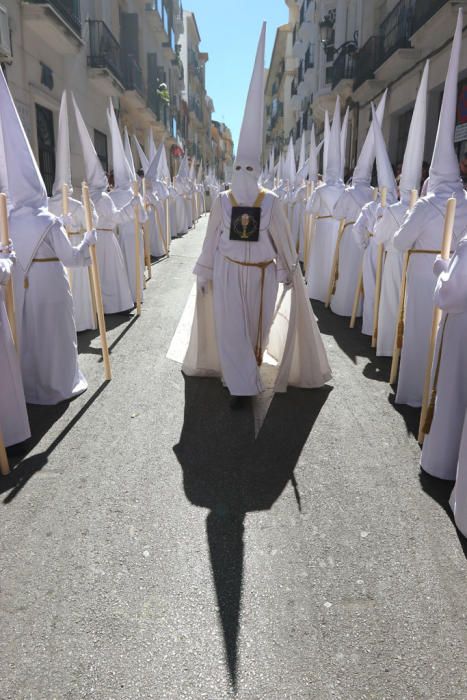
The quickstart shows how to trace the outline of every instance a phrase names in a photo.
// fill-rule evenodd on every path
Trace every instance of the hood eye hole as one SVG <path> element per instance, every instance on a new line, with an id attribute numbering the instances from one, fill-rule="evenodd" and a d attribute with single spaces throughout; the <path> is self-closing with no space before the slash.
<path id="1" fill-rule="evenodd" d="M 241 166 L 236 166 L 236 170 L 238 171 L 241 170 Z"/>
<path id="2" fill-rule="evenodd" d="M 253 172 L 253 167 L 249 166 L 248 167 L 247 165 L 246 170 L 251 172 L 252 170 Z"/>

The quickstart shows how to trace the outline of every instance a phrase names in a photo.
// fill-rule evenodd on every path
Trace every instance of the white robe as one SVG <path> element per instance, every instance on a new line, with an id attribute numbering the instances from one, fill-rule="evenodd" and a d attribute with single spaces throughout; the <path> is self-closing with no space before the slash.
<path id="1" fill-rule="evenodd" d="M 467 404 L 467 237 L 459 243 L 447 270 L 440 275 L 434 295 L 434 303 L 444 311 L 438 335 L 432 376 L 439 362 L 439 373 L 434 416 L 430 432 L 425 437 L 421 460 L 421 466 L 425 471 L 438 478 L 449 480 L 456 479 L 458 458 Z M 444 336 L 441 357 L 439 353 L 444 327 Z"/>
<path id="2" fill-rule="evenodd" d="M 331 300 L 331 310 L 338 315 L 350 317 L 352 313 L 356 289 L 363 262 L 364 251 L 354 238 L 353 229 L 362 209 L 372 198 L 372 188 L 361 184 L 347 187 L 335 205 L 333 211 L 333 215 L 338 222 L 345 218 L 345 228 L 339 248 L 338 278 L 336 287 L 336 291 Z M 356 316 L 361 316 L 362 310 L 362 302 L 360 301 Z"/>
<path id="3" fill-rule="evenodd" d="M 0 376 L 1 380 L 0 403 L 0 429 L 6 447 L 26 441 L 31 436 L 26 406 L 19 360 L 14 344 L 4 301 L 4 287 L 10 275 L 12 264 L 10 260 L 0 258 Z"/>
<path id="4" fill-rule="evenodd" d="M 408 267 L 405 328 L 396 398 L 396 403 L 420 408 L 422 401 L 433 314 L 433 296 L 436 284 L 436 279 L 433 274 L 433 264 L 437 254 L 413 254 Z M 443 195 L 430 194 L 423 198 L 419 199 L 412 211 L 408 213 L 401 227 L 394 237 L 394 247 L 401 252 L 411 249 L 432 250 L 441 250 L 446 205 L 449 194 Z M 456 193 L 457 205 L 454 227 L 453 246 L 454 248 L 467 224 L 467 202 L 465 194 L 463 191 Z"/>
<path id="5" fill-rule="evenodd" d="M 98 238 L 96 247 L 97 251 L 104 310 L 106 314 L 118 313 L 132 309 L 134 305 L 122 251 L 115 234 L 117 223 L 128 221 L 129 215 L 123 210 L 117 209 L 109 195 L 105 192 L 94 192 L 92 196 L 98 217 Z"/>
<path id="6" fill-rule="evenodd" d="M 73 299 L 75 323 L 77 332 L 97 329 L 97 319 L 93 306 L 90 275 L 90 268 L 74 268 L 69 274 Z M 71 244 L 76 247 L 83 241 L 83 232 L 86 228 L 85 212 L 82 203 L 75 199 L 68 197 L 68 204 L 69 215 L 74 219 L 67 229 Z M 62 215 L 63 204 L 61 194 L 49 199 L 49 211 L 58 217 Z M 93 206 L 93 225 L 97 226 L 98 219 Z"/>
<path id="7" fill-rule="evenodd" d="M 327 299 L 332 266 L 339 230 L 339 222 L 334 219 L 333 214 L 334 206 L 344 190 L 343 183 L 320 185 L 314 192 L 307 206 L 307 212 L 314 216 L 312 239 L 309 244 L 310 248 L 308 266 L 306 273 L 309 298 L 323 302 Z"/>
<path id="8" fill-rule="evenodd" d="M 135 228 L 134 213 L 131 202 L 133 194 L 131 190 L 114 189 L 108 194 L 117 208 L 126 210 L 128 218 L 125 222 L 119 222 L 118 229 L 119 242 L 122 250 L 132 297 L 133 303 L 136 303 L 136 261 Z M 139 263 L 140 271 L 140 287 L 141 299 L 143 299 L 144 277 L 144 238 L 142 226 L 139 227 L 140 250 L 140 259 Z M 140 207 L 139 220 L 142 225 L 145 221 L 147 216 L 141 201 Z"/>
<path id="9" fill-rule="evenodd" d="M 403 263 L 403 254 L 394 248 L 393 241 L 394 234 L 400 227 L 408 209 L 407 203 L 402 201 L 391 205 L 383 210 L 382 218 L 376 223 L 374 234 L 375 245 L 384 244 L 386 256 L 384 264 L 378 322 L 377 343 L 377 356 L 391 357 L 393 353 L 397 324 Z"/>
<path id="10" fill-rule="evenodd" d="M 466 412 L 463 426 L 462 437 L 460 445 L 455 485 L 450 498 L 450 506 L 452 510 L 456 526 L 463 535 L 467 538 L 467 412 Z"/>
<path id="11" fill-rule="evenodd" d="M 262 336 L 262 348 L 275 358 L 280 366 L 275 390 L 285 392 L 289 384 L 309 388 L 322 386 L 331 376 L 323 343 L 305 293 L 303 278 L 300 272 L 281 202 L 269 191 L 261 204 L 262 212 L 259 242 L 230 241 L 231 202 L 225 192 L 214 201 L 202 253 L 194 269 L 195 274 L 209 282 L 210 287 L 205 295 L 198 294 L 192 334 L 183 369 L 189 374 L 222 376 L 232 395 L 255 395 L 262 391 L 262 383 L 255 355 L 255 347 L 258 329 L 261 271 L 255 267 L 247 267 L 228 261 L 226 257 L 243 262 L 256 262 L 275 261 L 265 270 Z M 283 306 L 278 309 L 271 329 L 277 295 L 278 283 L 287 280 L 293 285 L 293 291 L 286 293 Z"/>
<path id="12" fill-rule="evenodd" d="M 57 220 L 50 216 L 40 219 L 35 211 L 22 209 L 21 215 L 10 217 L 10 233 L 18 258 L 13 274 L 14 278 L 15 304 L 23 383 L 27 402 L 43 405 L 53 405 L 76 396 L 87 390 L 87 383 L 78 366 L 77 340 L 73 311 L 73 302 L 65 267 L 72 268 L 91 264 L 88 246 L 85 242 L 75 249 L 71 244 L 65 231 Z M 58 261 L 38 262 L 34 259 L 58 258 Z"/>
<path id="13" fill-rule="evenodd" d="M 376 279 L 377 259 L 378 252 L 373 233 L 377 220 L 377 214 L 380 203 L 372 201 L 366 204 L 363 208 L 352 230 L 354 239 L 364 252 L 363 257 L 363 283 L 364 291 L 363 306 L 362 333 L 366 335 L 372 336 L 373 332 L 374 316 L 374 306 Z"/>

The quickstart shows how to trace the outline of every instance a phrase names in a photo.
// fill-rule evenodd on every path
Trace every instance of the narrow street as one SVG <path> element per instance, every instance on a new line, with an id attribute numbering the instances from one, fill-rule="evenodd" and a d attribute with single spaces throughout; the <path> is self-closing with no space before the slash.
<path id="1" fill-rule="evenodd" d="M 449 488 L 420 475 L 416 411 L 399 411 L 393 406 L 386 361 L 376 361 L 368 339 L 316 304 L 334 377 L 329 387 L 314 392 L 295 390 L 275 397 L 256 438 L 252 411 L 230 412 L 226 391 L 217 380 L 183 378 L 180 366 L 165 358 L 194 281 L 191 270 L 200 249 L 207 221 L 204 216 L 193 232 L 173 242 L 171 258 L 154 265 L 140 320 L 124 316 L 109 317 L 113 380 L 105 386 L 96 333 L 80 335 L 81 366 L 90 383 L 88 393 L 67 405 L 30 408 L 34 447 L 10 477 L 1 480 L 0 697 L 4 700 L 138 700 L 220 700 L 237 696 L 241 700 L 438 700 L 463 700 L 467 697 L 466 550 L 446 510 Z"/>

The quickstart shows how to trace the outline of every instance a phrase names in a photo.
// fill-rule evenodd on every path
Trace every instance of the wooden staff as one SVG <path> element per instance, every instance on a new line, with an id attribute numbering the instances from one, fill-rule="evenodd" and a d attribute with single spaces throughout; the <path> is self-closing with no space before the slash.
<path id="1" fill-rule="evenodd" d="M 399 363 L 403 341 L 404 327 L 405 300 L 407 284 L 407 274 L 410 257 L 409 251 L 405 251 L 404 255 L 399 301 L 395 338 L 394 342 L 390 378 L 389 383 L 394 384 L 397 378 Z M 415 205 L 418 196 L 418 192 L 415 188 L 411 193 L 409 208 L 410 212 Z"/>
<path id="2" fill-rule="evenodd" d="M 112 377 L 109 351 L 108 347 L 101 286 L 96 247 L 95 245 L 91 245 L 89 249 L 92 263 L 91 267 L 93 283 L 92 290 L 95 296 L 95 301 L 97 312 L 98 325 L 101 342 L 105 376 L 105 380 L 109 381 Z M 88 185 L 83 182 L 82 189 L 83 202 L 85 210 L 86 227 L 89 231 L 93 229 L 93 223 Z"/>
<path id="3" fill-rule="evenodd" d="M 137 203 L 134 208 L 134 219 L 135 241 L 136 271 L 136 310 L 137 316 L 141 316 L 141 307 L 142 303 L 141 294 L 141 279 L 140 256 L 141 251 L 140 248 L 140 232 L 139 209 L 139 204 Z M 138 197 L 138 184 L 135 180 L 133 184 L 133 193 L 134 197 Z"/>
<path id="4" fill-rule="evenodd" d="M 352 330 L 355 326 L 360 300 L 360 298 L 364 296 L 363 271 L 363 262 L 362 262 L 355 293 L 350 323 L 349 325 Z"/>
<path id="5" fill-rule="evenodd" d="M 6 476 L 10 474 L 10 470 L 9 463 L 4 441 L 3 436 L 0 429 L 0 473 L 2 476 Z"/>
<path id="6" fill-rule="evenodd" d="M 437 389 L 436 385 L 433 386 L 430 400 L 431 379 L 437 334 L 440 326 L 442 311 L 436 306 L 433 311 L 433 317 L 425 379 L 422 405 L 418 437 L 419 444 L 423 444 L 425 435 L 430 432 L 434 411 Z M 448 199 L 446 211 L 441 252 L 441 258 L 446 261 L 450 258 L 451 247 L 457 200 L 453 197 Z"/>
<path id="7" fill-rule="evenodd" d="M 149 219 L 143 224 L 144 242 L 144 254 L 148 277 L 149 281 L 152 277 L 152 271 L 150 249 L 149 222 Z M 149 205 L 146 203 L 147 187 L 146 178 L 143 178 L 142 182 L 143 192 L 143 197 L 145 204 L 145 209 L 147 213 L 149 209 Z"/>
<path id="8" fill-rule="evenodd" d="M 167 238 L 166 244 L 167 256 L 171 255 L 170 254 L 171 232 L 170 214 L 169 203 L 169 197 L 167 197 L 164 205 L 165 209 L 166 229 L 166 240 Z"/>
<path id="9" fill-rule="evenodd" d="M 6 285 L 5 292 L 5 305 L 8 318 L 13 339 L 17 352 L 18 350 L 18 346 L 16 320 L 14 300 L 13 285 L 11 276 Z M 9 232 L 7 208 L 7 197 L 5 193 L 0 193 L 0 240 L 3 247 L 8 248 L 9 244 Z"/>
<path id="10" fill-rule="evenodd" d="M 378 244 L 376 276 L 375 291 L 373 317 L 373 327 L 371 347 L 374 348 L 377 346 L 377 340 L 379 317 L 380 302 L 381 298 L 382 280 L 384 261 L 384 244 Z M 383 187 L 381 191 L 381 207 L 384 208 L 387 206 L 387 187 Z"/>
<path id="11" fill-rule="evenodd" d="M 341 219 L 339 226 L 338 236 L 337 239 L 334 254 L 329 283 L 328 292 L 325 304 L 325 308 L 329 308 L 331 301 L 332 297 L 335 293 L 338 279 L 339 259 L 340 248 L 341 242 L 345 229 L 345 219 Z"/>

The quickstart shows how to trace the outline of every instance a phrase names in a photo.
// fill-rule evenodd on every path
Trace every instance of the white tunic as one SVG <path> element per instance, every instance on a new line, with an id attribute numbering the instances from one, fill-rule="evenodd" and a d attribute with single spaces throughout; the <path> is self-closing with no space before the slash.
<path id="1" fill-rule="evenodd" d="M 335 293 L 331 302 L 331 310 L 341 316 L 351 316 L 352 312 L 356 289 L 363 261 L 364 250 L 357 242 L 353 234 L 353 229 L 362 209 L 372 198 L 372 187 L 363 185 L 354 185 L 346 188 L 334 207 L 333 214 L 338 221 L 345 219 L 345 228 L 339 248 L 338 278 Z M 357 316 L 361 315 L 362 305 L 360 301 Z"/>
<path id="2" fill-rule="evenodd" d="M 460 445 L 455 485 L 450 498 L 450 504 L 453 514 L 455 523 L 460 532 L 467 538 L 467 412 L 466 412 L 463 426 L 462 437 Z"/>
<path id="3" fill-rule="evenodd" d="M 98 239 L 96 247 L 97 251 L 104 310 L 106 314 L 118 313 L 132 309 L 134 304 L 130 288 L 122 251 L 115 234 L 117 223 L 128 221 L 129 215 L 123 210 L 117 209 L 109 195 L 105 192 L 95 192 L 92 196 L 98 217 Z"/>
<path id="4" fill-rule="evenodd" d="M 363 208 L 352 230 L 353 235 L 356 242 L 364 252 L 363 257 L 363 283 L 364 291 L 363 308 L 362 333 L 366 335 L 372 336 L 373 332 L 375 288 L 376 284 L 377 252 L 377 245 L 375 242 L 373 233 L 377 220 L 377 214 L 379 207 L 379 203 L 373 201 L 366 204 Z"/>
<path id="5" fill-rule="evenodd" d="M 255 346 L 257 341 L 261 306 L 261 282 L 263 273 L 258 267 L 246 266 L 236 263 L 261 263 L 271 261 L 264 271 L 261 340 L 262 349 L 266 348 L 277 296 L 278 283 L 285 280 L 285 266 L 281 258 L 276 261 L 277 255 L 269 230 L 273 205 L 276 200 L 273 195 L 267 194 L 261 206 L 261 226 L 258 242 L 246 242 L 230 239 L 230 227 L 232 206 L 227 195 L 221 195 L 214 203 L 210 216 L 209 226 L 202 252 L 194 270 L 195 274 L 207 280 L 212 280 L 213 288 L 215 327 L 223 377 L 231 394 L 238 396 L 255 396 L 263 390 L 260 374 L 255 355 Z"/>
<path id="6" fill-rule="evenodd" d="M 0 376 L 1 380 L 0 403 L 0 429 L 6 447 L 26 441 L 31 436 L 26 406 L 19 360 L 13 340 L 4 301 L 4 288 L 10 276 L 12 265 L 10 260 L 0 258 Z"/>
<path id="7" fill-rule="evenodd" d="M 391 357 L 393 353 L 399 307 L 400 291 L 403 263 L 403 254 L 394 248 L 393 241 L 394 234 L 399 229 L 406 214 L 408 206 L 406 202 L 401 201 L 391 205 L 383 210 L 382 218 L 376 224 L 374 234 L 375 245 L 384 244 L 386 255 L 384 264 L 378 322 L 377 345 L 377 356 Z"/>
<path id="8" fill-rule="evenodd" d="M 51 218 L 49 226 L 43 230 L 37 247 L 30 256 L 31 262 L 30 267 L 24 262 L 25 258 L 20 254 L 13 273 L 14 279 L 15 303 L 23 382 L 27 402 L 44 405 L 53 405 L 78 395 L 87 389 L 87 382 L 78 367 L 77 339 L 73 313 L 73 302 L 65 267 L 72 268 L 91 264 L 87 243 L 72 247 L 65 231 L 58 221 Z M 31 209 L 32 214 L 19 217 L 11 216 L 10 234 L 16 249 L 25 249 L 24 241 L 27 236 L 27 228 L 37 226 L 37 218 Z"/>
<path id="9" fill-rule="evenodd" d="M 437 478 L 454 480 L 456 476 L 459 451 L 467 404 L 467 237 L 459 243 L 446 271 L 440 275 L 435 292 L 434 303 L 442 309 L 443 313 L 434 361 L 434 373 L 439 361 L 439 373 L 434 416 L 430 433 L 425 437 L 421 461 L 423 469 Z M 441 357 L 439 351 L 444 327 L 444 334 Z"/>
<path id="10" fill-rule="evenodd" d="M 419 253 L 411 255 L 407 277 L 407 291 L 404 340 L 401 355 L 399 377 L 396 398 L 396 403 L 407 404 L 414 407 L 421 407 L 433 314 L 433 297 L 436 281 L 433 271 L 433 265 L 436 254 Z M 401 252 L 411 249 L 440 251 L 442 242 L 446 204 L 449 195 L 443 196 L 430 194 L 423 198 L 419 199 L 412 211 L 408 213 L 394 239 L 394 247 Z M 464 191 L 456 193 L 457 205 L 454 227 L 453 246 L 455 246 L 467 224 L 467 203 Z"/>
<path id="11" fill-rule="evenodd" d="M 334 219 L 333 214 L 334 206 L 344 190 L 343 184 L 322 184 L 315 190 L 307 206 L 307 211 L 313 215 L 314 219 L 308 266 L 306 273 L 309 298 L 325 302 L 327 298 L 334 254 L 338 236 L 339 222 Z"/>

